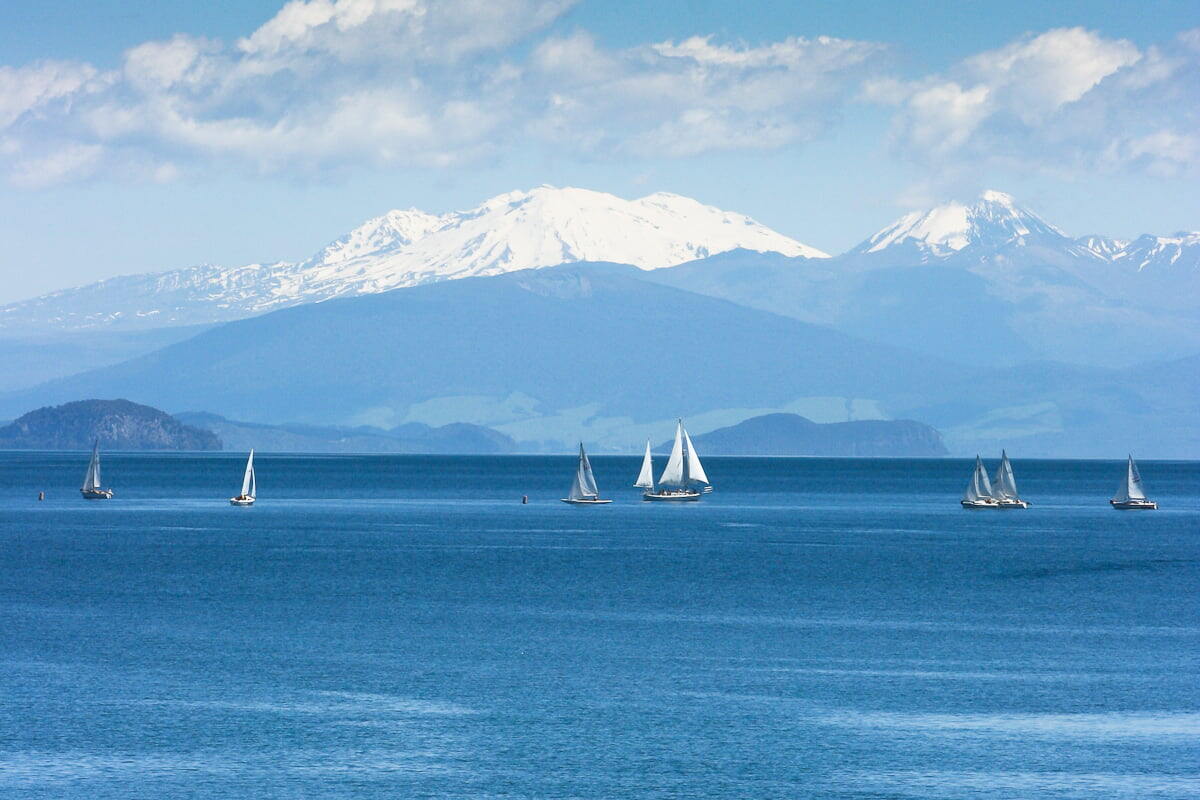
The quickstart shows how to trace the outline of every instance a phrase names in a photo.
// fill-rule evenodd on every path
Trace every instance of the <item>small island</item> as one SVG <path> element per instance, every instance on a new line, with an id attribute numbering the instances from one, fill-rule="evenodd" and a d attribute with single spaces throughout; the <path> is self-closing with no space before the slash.
<path id="1" fill-rule="evenodd" d="M 222 450 L 222 442 L 216 434 L 181 422 L 163 411 L 123 399 L 107 400 L 89 399 L 33 410 L 0 429 L 0 449 L 75 450 L 90 449 L 96 440 L 105 449 L 128 450 L 177 450 L 200 451 Z"/>

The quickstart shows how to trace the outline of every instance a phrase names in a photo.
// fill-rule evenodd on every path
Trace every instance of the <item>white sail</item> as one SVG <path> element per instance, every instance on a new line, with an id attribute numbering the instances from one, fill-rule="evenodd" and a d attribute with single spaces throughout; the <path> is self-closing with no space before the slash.
<path id="1" fill-rule="evenodd" d="M 1135 462 L 1130 454 L 1127 464 L 1127 471 L 1125 480 L 1112 499 L 1117 502 L 1127 502 L 1131 500 L 1146 500 L 1139 472 Z"/>
<path id="2" fill-rule="evenodd" d="M 598 491 L 589 461 L 581 443 L 580 447 L 579 462 L 568 497 L 572 500 L 593 499 L 598 498 Z"/>
<path id="3" fill-rule="evenodd" d="M 678 488 L 685 487 L 687 483 L 687 477 L 686 466 L 683 449 L 683 428 L 681 419 L 678 423 L 674 442 L 668 462 L 659 480 L 659 485 Z"/>
<path id="4" fill-rule="evenodd" d="M 100 467 L 100 462 L 98 446 L 98 438 L 94 443 L 92 454 L 86 474 L 82 489 L 86 491 L 92 491 L 101 488 Z"/>
<path id="5" fill-rule="evenodd" d="M 993 496 L 998 499 L 1017 500 L 1019 497 L 1011 464 L 1004 450 L 1002 450 L 1002 460 L 996 472 L 993 488 L 994 492 Z"/>
<path id="6" fill-rule="evenodd" d="M 590 463 L 581 443 L 580 448 L 580 470 L 582 481 L 582 485 L 586 493 L 592 497 L 598 497 L 598 489 Z"/>
<path id="7" fill-rule="evenodd" d="M 654 488 L 652 457 L 650 441 L 648 438 L 645 453 L 640 472 L 634 486 L 641 488 L 650 489 Z"/>
<path id="8" fill-rule="evenodd" d="M 255 497 L 254 470 L 253 462 L 254 452 L 252 448 L 249 454 L 245 470 L 241 492 L 241 496 Z"/>
<path id="9" fill-rule="evenodd" d="M 970 503 L 992 498 L 992 488 L 980 457 L 977 455 L 974 471 L 970 482 L 962 498 Z"/>
<path id="10" fill-rule="evenodd" d="M 691 481 L 700 482 L 706 484 L 710 483 L 695 449 L 689 434 L 684 429 L 684 439 L 686 444 L 688 465 L 688 474 Z"/>

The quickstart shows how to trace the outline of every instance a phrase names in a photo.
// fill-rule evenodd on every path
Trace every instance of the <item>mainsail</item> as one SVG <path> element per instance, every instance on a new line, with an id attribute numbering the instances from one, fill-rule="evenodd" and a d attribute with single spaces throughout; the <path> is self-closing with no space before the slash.
<path id="1" fill-rule="evenodd" d="M 575 476 L 568 496 L 570 500 L 598 499 L 598 490 L 588 458 L 581 442 L 580 447 L 579 462 Z"/>
<path id="2" fill-rule="evenodd" d="M 1132 500 L 1146 500 L 1139 472 L 1135 462 L 1130 454 L 1127 464 L 1127 472 L 1125 480 L 1112 499 L 1117 502 L 1128 502 Z"/>
<path id="3" fill-rule="evenodd" d="M 82 488 L 85 491 L 95 491 L 101 487 L 100 466 L 100 462 L 98 446 L 98 438 L 94 443 L 92 454 Z"/>
<path id="4" fill-rule="evenodd" d="M 647 440 L 645 453 L 640 472 L 634 486 L 641 488 L 650 489 L 654 487 L 652 459 L 651 452 L 651 445 L 649 440 Z"/>
<path id="5" fill-rule="evenodd" d="M 683 439 L 684 431 L 681 419 L 677 425 L 677 429 L 673 446 L 666 466 L 659 480 L 659 485 L 675 488 L 686 487 L 688 482 L 687 467 L 683 449 Z"/>
<path id="6" fill-rule="evenodd" d="M 976 462 L 972 478 L 964 494 L 963 499 L 969 502 L 976 502 L 992 498 L 992 488 L 981 459 L 977 454 Z"/>
<path id="7" fill-rule="evenodd" d="M 681 419 L 677 424 L 676 435 L 669 459 L 657 485 L 672 488 L 688 488 L 691 483 L 709 484 L 707 476 L 692 443 L 689 435 L 684 428 Z"/>
<path id="8" fill-rule="evenodd" d="M 254 453 L 253 448 L 249 454 L 242 485 L 241 496 L 254 498 L 256 494 L 255 475 L 253 463 Z"/>
<path id="9" fill-rule="evenodd" d="M 684 429 L 684 438 L 686 446 L 688 463 L 688 473 L 690 480 L 706 484 L 710 483 L 695 449 L 689 434 Z"/>
<path id="10" fill-rule="evenodd" d="M 998 499 L 1015 500 L 1019 499 L 1014 475 L 1011 464 L 1004 450 L 1002 450 L 1002 460 L 997 469 L 993 483 L 994 492 L 993 496 Z"/>

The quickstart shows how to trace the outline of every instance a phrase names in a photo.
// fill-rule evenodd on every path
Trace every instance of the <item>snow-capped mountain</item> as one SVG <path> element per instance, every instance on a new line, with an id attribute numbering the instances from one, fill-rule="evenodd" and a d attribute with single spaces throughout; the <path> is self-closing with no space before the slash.
<path id="1" fill-rule="evenodd" d="M 929 258 L 945 258 L 970 247 L 995 247 L 1011 243 L 1024 243 L 1035 239 L 1068 240 L 1066 234 L 1034 213 L 1018 207 L 1011 195 L 988 189 L 971 205 L 954 202 L 947 203 L 926 211 L 915 211 L 903 216 L 851 250 L 851 254 L 881 253 L 894 248 L 911 249 Z"/>
<path id="2" fill-rule="evenodd" d="M 769 254 L 729 253 L 653 274 L 651 279 L 814 323 L 835 327 L 847 334 L 900 345 L 964 363 L 1014 363 L 1035 358 L 1110 366 L 1191 355 L 1200 349 L 1200 233 L 1122 241 L 1098 236 L 1071 237 L 1003 192 L 987 191 L 970 203 L 954 202 L 907 214 L 841 256 L 799 267 L 789 259 Z"/>
<path id="3" fill-rule="evenodd" d="M 951 202 L 923 211 L 914 211 L 899 218 L 844 255 L 866 257 L 876 264 L 887 258 L 912 261 L 914 254 L 920 262 L 951 259 L 963 262 L 962 254 L 986 258 L 1002 251 L 1011 258 L 1018 248 L 1033 248 L 1035 260 L 1047 258 L 1047 248 L 1069 257 L 1118 264 L 1126 274 L 1175 265 L 1184 268 L 1200 268 L 1200 232 L 1185 232 L 1169 236 L 1144 235 L 1132 241 L 1088 234 L 1074 239 L 1032 211 L 1018 205 L 1012 196 L 1000 191 L 986 190 L 971 204 Z"/>
<path id="4" fill-rule="evenodd" d="M 1130 241 L 1097 235 L 1085 235 L 1074 240 L 1076 244 L 1096 257 L 1102 260 L 1111 261 L 1118 257 L 1130 245 Z"/>
<path id="5" fill-rule="evenodd" d="M 1163 269 L 1169 267 L 1186 270 L 1200 270 L 1200 232 L 1180 232 L 1173 236 L 1165 237 L 1144 235 L 1128 243 L 1109 260 L 1123 262 L 1140 272 L 1150 269 Z"/>
<path id="6" fill-rule="evenodd" d="M 0 307 L 0 329 L 14 331 L 144 327 L 223 321 L 329 298 L 373 293 L 440 280 L 479 276 L 580 261 L 612 261 L 652 270 L 739 248 L 813 258 L 828 258 L 825 253 L 776 232 L 743 215 L 718 209 L 678 195 L 658 193 L 630 201 L 609 194 L 581 189 L 545 187 L 499 195 L 468 211 L 434 215 L 417 210 L 393 211 L 368 221 L 300 263 L 256 264 L 229 269 L 205 265 L 156 274 L 121 277 Z"/>

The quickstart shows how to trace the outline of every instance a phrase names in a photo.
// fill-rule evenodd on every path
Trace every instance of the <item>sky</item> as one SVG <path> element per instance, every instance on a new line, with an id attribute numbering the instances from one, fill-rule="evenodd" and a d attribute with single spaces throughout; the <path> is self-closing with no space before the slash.
<path id="1" fill-rule="evenodd" d="M 1127 237 L 1200 228 L 1200 2 L 763 2 L 579 0 L 215 0 L 163 3 L 153 0 L 4 2 L 0 47 L 0 303 L 122 274 L 159 271 L 202 263 L 228 265 L 302 259 L 365 220 L 393 208 L 417 207 L 435 213 L 470 208 L 495 194 L 544 184 L 579 186 L 631 198 L 666 190 L 742 213 L 825 252 L 841 253 L 907 211 L 1000 188 L 1069 233 Z"/>

